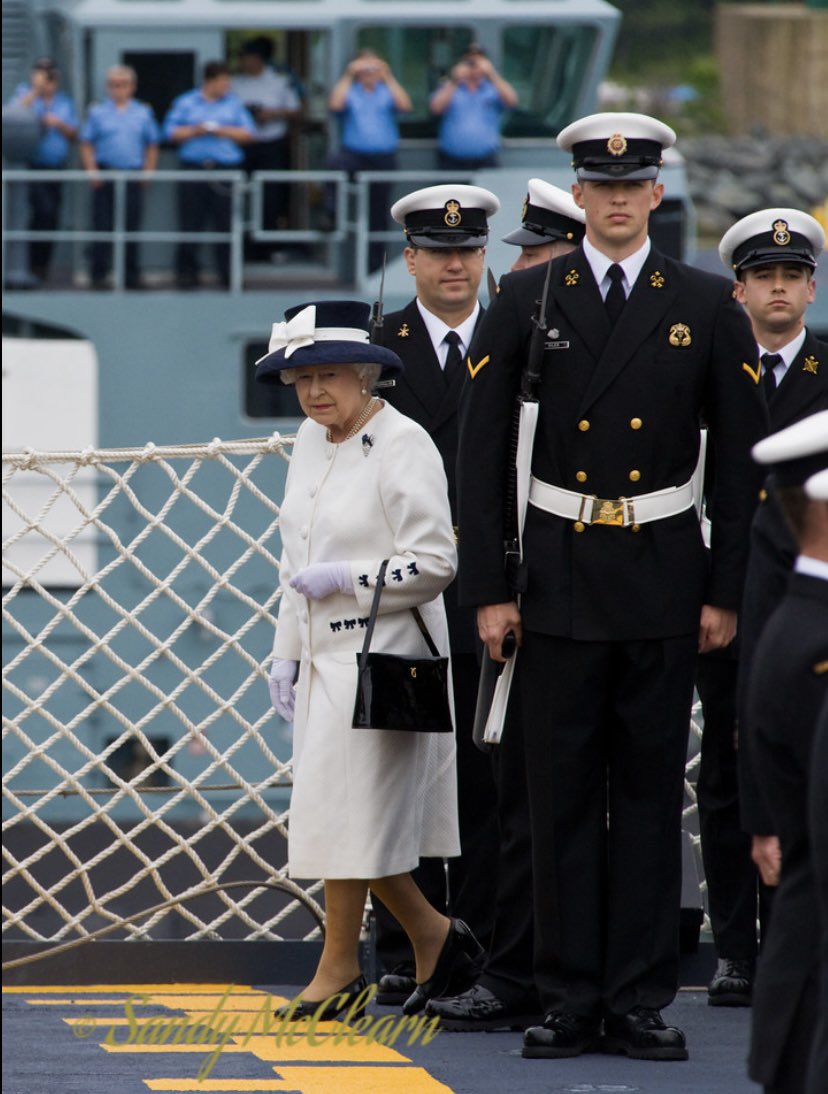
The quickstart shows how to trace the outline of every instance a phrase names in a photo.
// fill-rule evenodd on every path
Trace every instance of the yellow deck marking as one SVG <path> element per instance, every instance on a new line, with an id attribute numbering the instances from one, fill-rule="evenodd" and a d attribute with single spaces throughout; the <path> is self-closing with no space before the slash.
<path id="1" fill-rule="evenodd" d="M 410 1066 L 406 1067 L 286 1067 L 277 1069 L 284 1079 L 275 1081 L 280 1085 L 269 1085 L 269 1081 L 247 1080 L 206 1079 L 201 1083 L 177 1079 L 144 1080 L 150 1090 L 179 1092 L 202 1091 L 299 1091 L 303 1094 L 413 1094 L 452 1094 L 451 1088 L 432 1077 L 422 1068 Z"/>
<path id="2" fill-rule="evenodd" d="M 408 1064 L 409 1060 L 393 1049 L 363 1040 L 350 1045 L 345 1039 L 336 1044 L 333 1038 L 317 1038 L 318 1043 L 314 1045 L 298 1039 L 295 1045 L 288 1045 L 285 1037 L 281 1044 L 276 1044 L 273 1037 L 252 1036 L 246 1044 L 242 1044 L 243 1037 L 226 1044 L 222 1050 L 221 1057 L 242 1053 L 248 1053 L 265 1062 L 276 1063 L 283 1061 L 312 1063 L 317 1060 L 321 1063 L 369 1063 Z M 207 1042 L 202 1044 L 99 1044 L 106 1051 L 113 1054 L 135 1053 L 152 1054 L 170 1053 L 195 1055 L 205 1057 L 218 1047 L 218 1042 Z M 327 1048 L 324 1042 L 328 1040 L 332 1041 Z"/>
<path id="3" fill-rule="evenodd" d="M 140 1007 L 164 1006 L 172 1009 L 202 1011 L 204 1015 L 211 1013 L 222 996 L 218 993 L 212 996 L 196 995 L 187 996 L 165 995 L 151 995 L 140 992 L 133 994 L 122 995 L 109 999 L 70 998 L 40 999 L 36 998 L 25 1000 L 28 1005 L 51 1006 L 87 1006 L 122 1007 L 127 998 L 134 1010 Z M 223 1004 L 221 1013 L 259 1012 L 266 997 L 262 992 L 245 996 L 234 995 Z M 273 994 L 272 999 L 274 1008 L 287 1002 L 287 997 Z"/>
<path id="4" fill-rule="evenodd" d="M 30 994 L 34 992 L 43 993 L 84 994 L 99 993 L 103 994 L 136 993 L 192 994 L 196 991 L 203 994 L 213 994 L 222 995 L 229 990 L 234 994 L 262 993 L 248 985 L 232 985 L 217 983 L 206 983 L 166 984 L 152 983 L 138 984 L 125 983 L 121 984 L 73 985 L 58 985 L 3 986 L 2 991 L 9 994 Z"/>

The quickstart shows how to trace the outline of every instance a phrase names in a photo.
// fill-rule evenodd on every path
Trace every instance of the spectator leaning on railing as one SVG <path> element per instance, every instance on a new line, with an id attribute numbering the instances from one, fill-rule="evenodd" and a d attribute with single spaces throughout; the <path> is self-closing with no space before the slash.
<path id="1" fill-rule="evenodd" d="M 80 156 L 84 169 L 88 172 L 92 189 L 93 229 L 99 232 L 111 231 L 114 223 L 115 190 L 113 182 L 102 180 L 100 170 L 140 170 L 151 172 L 157 167 L 160 135 L 158 125 L 150 107 L 134 99 L 137 83 L 136 71 L 128 66 L 116 65 L 108 69 L 106 79 L 107 99 L 90 107 L 80 133 Z M 106 286 L 105 278 L 110 266 L 112 248 L 110 243 L 96 240 L 90 248 L 92 288 L 98 289 Z M 139 231 L 143 208 L 143 193 L 147 180 L 127 183 L 125 230 L 132 232 Z M 126 248 L 126 287 L 132 289 L 141 288 L 138 259 L 138 243 L 128 242 Z"/>

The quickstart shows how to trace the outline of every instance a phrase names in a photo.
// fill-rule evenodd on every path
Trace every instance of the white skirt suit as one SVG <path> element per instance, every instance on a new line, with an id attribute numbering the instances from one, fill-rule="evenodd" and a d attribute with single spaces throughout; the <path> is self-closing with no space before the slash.
<path id="1" fill-rule="evenodd" d="M 289 821 L 288 866 L 290 877 L 304 879 L 378 878 L 413 870 L 421 856 L 459 855 L 454 735 L 351 728 L 358 662 L 381 561 L 390 558 L 370 649 L 414 656 L 430 656 L 410 609 L 417 605 L 441 655 L 448 655 L 448 633 L 441 593 L 456 571 L 456 551 L 442 460 L 429 435 L 417 424 L 386 404 L 367 424 L 365 431 L 337 445 L 327 442 L 326 429 L 308 418 L 299 429 L 288 473 L 280 520 L 283 551 L 281 562 L 282 595 L 273 651 L 275 657 L 299 661 L 294 725 L 293 784 Z M 356 594 L 309 600 L 288 586 L 291 578 L 305 565 L 326 561 L 348 561 Z"/>

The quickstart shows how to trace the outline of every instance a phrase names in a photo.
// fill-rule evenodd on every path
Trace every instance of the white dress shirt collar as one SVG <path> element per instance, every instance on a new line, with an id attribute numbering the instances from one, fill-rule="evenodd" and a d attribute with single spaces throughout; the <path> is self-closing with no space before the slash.
<path id="1" fill-rule="evenodd" d="M 583 250 L 603 298 L 609 290 L 610 280 L 607 274 L 610 267 L 616 262 L 602 253 L 587 238 L 583 238 Z M 651 242 L 648 236 L 641 248 L 617 263 L 622 269 L 624 273 L 623 288 L 628 296 L 651 250 Z"/>
<path id="2" fill-rule="evenodd" d="M 773 352 L 758 344 L 760 359 L 765 353 L 776 352 L 782 357 L 782 361 L 773 368 L 776 379 L 777 387 L 784 377 L 800 350 L 805 340 L 807 330 L 803 327 L 797 337 L 778 350 Z"/>
<path id="3" fill-rule="evenodd" d="M 470 315 L 461 323 L 455 327 L 451 327 L 427 309 L 418 298 L 416 302 L 419 311 L 427 330 L 441 367 L 444 368 L 448 351 L 448 345 L 444 340 L 447 332 L 454 329 L 460 338 L 460 351 L 463 358 L 467 354 L 477 320 L 480 309 L 479 301 L 475 301 L 474 307 Z"/>

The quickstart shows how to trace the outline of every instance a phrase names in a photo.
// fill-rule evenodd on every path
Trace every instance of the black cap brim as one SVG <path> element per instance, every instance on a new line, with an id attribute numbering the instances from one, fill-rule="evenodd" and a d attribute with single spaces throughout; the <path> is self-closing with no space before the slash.
<path id="1" fill-rule="evenodd" d="M 407 233 L 408 242 L 412 246 L 425 249 L 473 249 L 485 247 L 488 241 L 488 234 L 471 235 L 467 233 L 449 232 L 444 233 L 427 235 L 419 233 Z"/>

